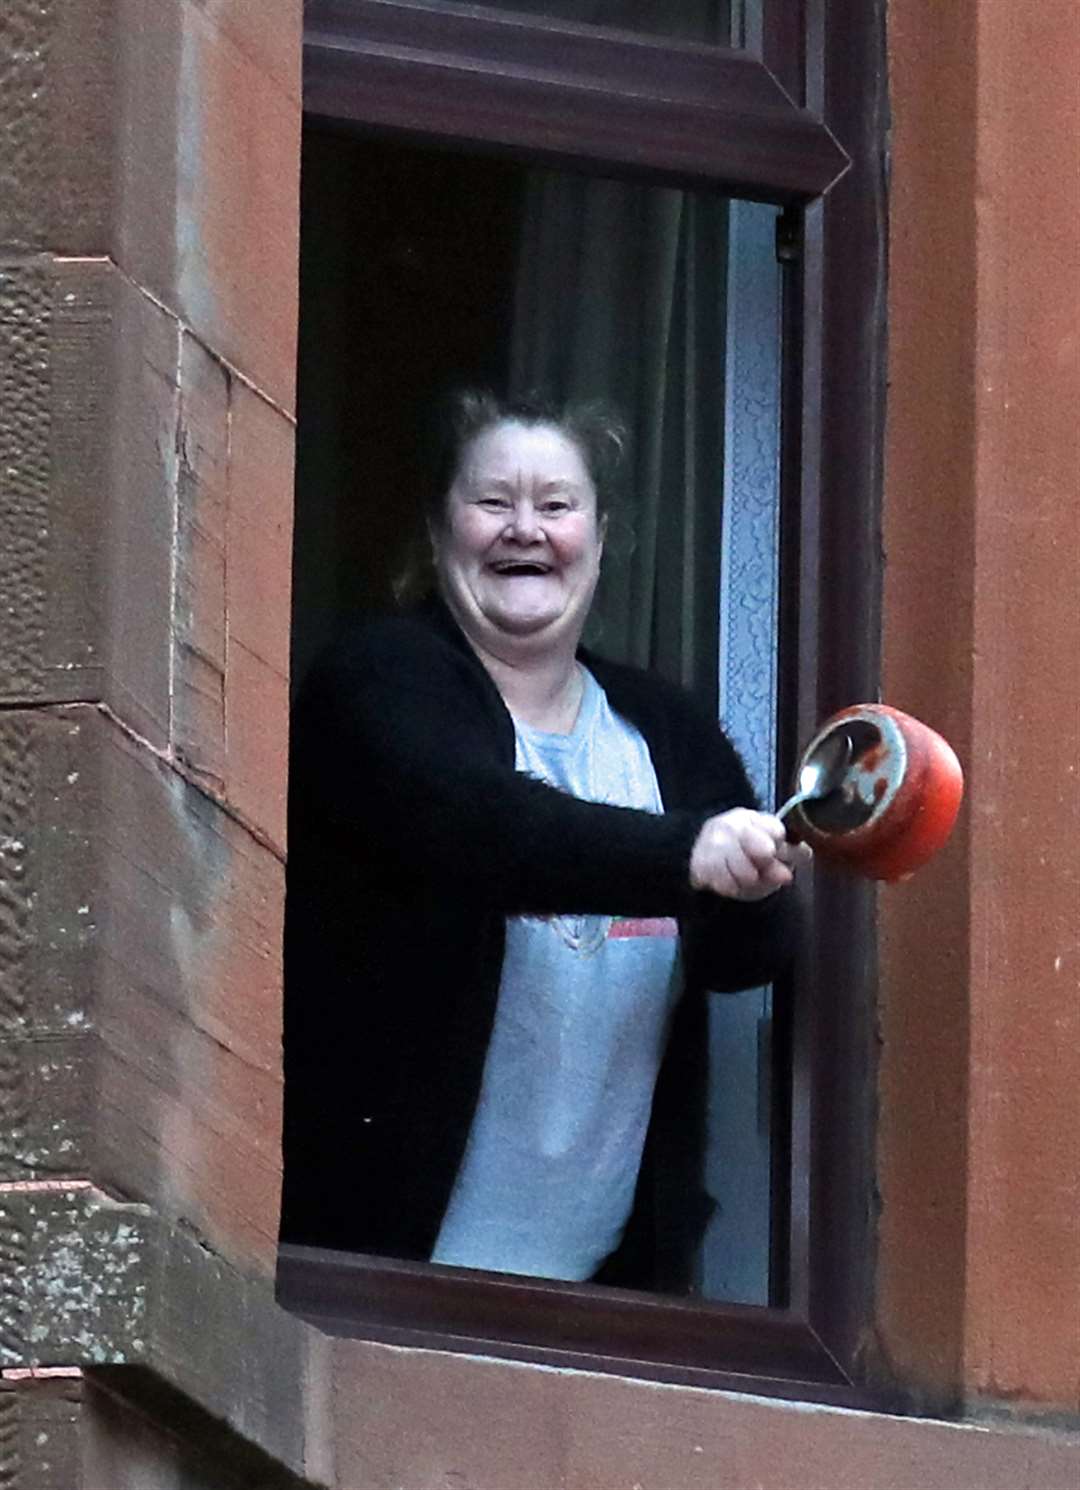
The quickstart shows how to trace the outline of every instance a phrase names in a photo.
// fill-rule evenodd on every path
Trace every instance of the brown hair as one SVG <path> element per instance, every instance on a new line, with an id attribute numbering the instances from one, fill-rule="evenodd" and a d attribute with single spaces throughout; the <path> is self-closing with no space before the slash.
<path id="1" fill-rule="evenodd" d="M 429 522 L 441 522 L 450 488 L 459 473 L 466 450 L 477 437 L 493 427 L 507 422 L 551 426 L 575 444 L 582 457 L 596 493 L 598 518 L 607 517 L 615 500 L 617 479 L 627 445 L 626 427 L 616 413 L 601 402 L 558 402 L 536 394 L 519 399 L 502 399 L 487 390 L 464 390 L 454 394 L 445 407 L 436 436 L 435 458 L 425 503 Z"/>

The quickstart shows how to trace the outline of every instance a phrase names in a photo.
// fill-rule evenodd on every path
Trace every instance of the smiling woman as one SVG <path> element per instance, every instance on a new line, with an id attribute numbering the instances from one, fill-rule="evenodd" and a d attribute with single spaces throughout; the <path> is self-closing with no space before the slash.
<path id="1" fill-rule="evenodd" d="M 312 667 L 295 715 L 293 792 L 305 807 L 291 846 L 287 936 L 290 1000 L 305 1013 L 289 1058 L 321 1078 L 289 1099 L 284 1234 L 291 1240 L 532 1276 L 645 1284 L 654 1281 L 655 1216 L 636 1194 L 646 1149 L 693 1140 L 689 1113 L 654 1113 L 653 1094 L 665 1061 L 683 1065 L 676 1010 L 705 993 L 757 986 L 780 972 L 792 950 L 792 910 L 786 888 L 808 852 L 788 843 L 778 820 L 758 811 L 739 758 L 719 726 L 678 689 L 643 671 L 606 662 L 579 646 L 603 556 L 602 454 L 619 436 L 583 412 L 473 398 L 462 399 L 452 441 L 449 482 L 428 518 L 438 592 L 419 610 L 358 624 Z M 680 1220 L 688 1253 L 709 1211 L 689 1196 Z M 351 1187 L 335 1185 L 341 1134 L 348 1135 Z"/>
<path id="2" fill-rule="evenodd" d="M 513 417 L 492 423 L 473 437 L 448 495 L 441 520 L 432 530 L 440 588 L 457 620 L 495 663 L 502 661 L 510 637 L 512 649 L 520 649 L 527 637 L 543 638 L 539 645 L 549 650 L 561 636 L 578 640 L 599 578 L 602 537 L 596 494 L 583 454 L 574 441 L 552 425 Z"/>
<path id="3" fill-rule="evenodd" d="M 514 712 L 536 728 L 570 730 L 581 698 L 580 671 L 571 664 L 598 582 L 606 521 L 600 510 L 599 480 L 594 481 L 590 462 L 600 463 L 601 439 L 619 440 L 617 424 L 592 422 L 593 442 L 588 440 L 589 421 L 579 418 L 575 433 L 539 404 L 517 403 L 500 410 L 494 399 L 467 395 L 460 400 L 455 429 L 458 459 L 448 493 L 428 519 L 439 591 Z"/>

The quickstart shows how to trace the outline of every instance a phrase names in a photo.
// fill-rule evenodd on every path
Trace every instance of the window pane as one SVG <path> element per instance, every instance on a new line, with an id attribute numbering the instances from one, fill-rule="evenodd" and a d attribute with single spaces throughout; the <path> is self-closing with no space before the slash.
<path id="1" fill-rule="evenodd" d="M 479 7 L 651 34 L 679 40 L 704 42 L 727 46 L 744 45 L 745 12 L 754 10 L 761 0 L 664 0 L 663 4 L 649 0 L 503 0 L 499 3 Z M 431 8 L 440 8 L 439 0 L 427 0 Z"/>

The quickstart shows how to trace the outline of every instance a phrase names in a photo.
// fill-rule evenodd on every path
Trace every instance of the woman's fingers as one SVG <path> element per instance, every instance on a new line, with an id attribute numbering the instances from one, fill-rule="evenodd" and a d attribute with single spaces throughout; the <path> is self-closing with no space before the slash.
<path id="1" fill-rule="evenodd" d="M 778 847 L 777 856 L 780 861 L 795 870 L 809 867 L 813 860 L 813 851 L 807 844 L 785 841 Z"/>
<path id="2" fill-rule="evenodd" d="M 809 862 L 809 849 L 789 843 L 782 823 L 774 817 L 746 809 L 735 809 L 708 820 L 703 826 L 691 856 L 691 884 L 729 898 L 748 900 L 764 898 L 791 882 L 795 870 Z"/>

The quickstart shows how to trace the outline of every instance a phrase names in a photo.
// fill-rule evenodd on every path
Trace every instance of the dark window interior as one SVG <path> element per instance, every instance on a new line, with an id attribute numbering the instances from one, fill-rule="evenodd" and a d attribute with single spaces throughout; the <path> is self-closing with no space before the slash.
<path id="1" fill-rule="evenodd" d="M 431 409 L 449 388 L 474 385 L 605 396 L 630 415 L 636 449 L 624 516 L 608 545 L 592 640 L 608 655 L 660 668 L 716 706 L 720 601 L 720 517 L 724 485 L 729 204 L 720 196 L 536 170 L 527 165 L 309 125 L 303 152 L 299 412 L 293 619 L 293 678 L 299 687 L 314 655 L 353 615 L 393 604 L 399 581 L 425 543 L 419 497 L 428 481 L 424 433 Z M 773 1036 L 771 996 L 759 990 L 714 1001 L 700 1034 L 701 1064 L 681 1074 L 707 1135 L 703 1158 L 671 1159 L 651 1181 L 662 1219 L 695 1193 L 712 1211 L 695 1259 L 671 1261 L 661 1286 L 754 1302 L 782 1296 L 785 1182 L 786 1124 L 769 1093 L 787 1082 L 769 1069 L 787 1045 Z M 297 1054 L 296 1014 L 287 1051 L 288 1103 L 322 1085 L 323 1072 Z M 305 1238 L 323 1234 L 319 1216 L 305 1216 Z M 657 504 L 632 510 L 651 481 Z M 769 218 L 762 253 L 775 270 Z M 712 1177 L 711 1200 L 703 1199 L 702 1163 Z M 342 1159 L 347 1166 L 348 1134 L 341 1133 Z M 291 1008 L 305 1007 L 291 988 Z"/>
<path id="2" fill-rule="evenodd" d="M 522 180 L 521 168 L 489 159 L 365 140 L 332 129 L 305 130 L 302 175 L 301 304 L 298 401 L 300 409 L 295 530 L 293 677 L 299 683 L 313 654 L 350 614 L 392 603 L 394 583 L 420 534 L 419 495 L 426 477 L 421 452 L 424 416 L 448 388 L 475 385 L 504 388 Z"/>

